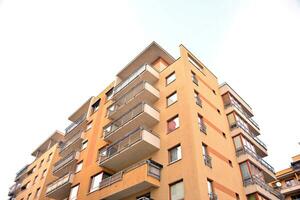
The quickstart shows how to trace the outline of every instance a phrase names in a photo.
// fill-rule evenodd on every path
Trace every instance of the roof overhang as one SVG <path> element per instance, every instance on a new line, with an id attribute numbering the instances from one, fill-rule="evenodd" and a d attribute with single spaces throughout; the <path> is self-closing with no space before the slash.
<path id="1" fill-rule="evenodd" d="M 136 70 L 136 69 L 144 64 L 150 64 L 152 63 L 159 58 L 161 58 L 169 64 L 172 64 L 175 60 L 176 59 L 172 56 L 165 50 L 159 45 L 154 41 L 139 54 L 129 63 L 117 74 L 118 77 L 122 79 L 126 78 L 128 74 L 130 74 Z"/>
<path id="2" fill-rule="evenodd" d="M 45 152 L 50 148 L 48 147 L 52 147 L 55 144 L 63 139 L 64 135 L 63 133 L 57 130 L 48 138 L 34 151 L 33 151 L 31 155 L 36 157 L 36 156 L 41 154 Z"/>

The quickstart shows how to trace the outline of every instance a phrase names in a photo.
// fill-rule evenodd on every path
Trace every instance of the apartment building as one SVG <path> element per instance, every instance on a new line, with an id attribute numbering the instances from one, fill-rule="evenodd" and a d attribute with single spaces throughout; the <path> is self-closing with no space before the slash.
<path id="1" fill-rule="evenodd" d="M 52 175 L 57 178 L 46 185 L 45 198 L 61 200 L 65 199 L 134 200 L 178 200 L 182 199 L 191 200 L 238 200 L 276 200 L 281 198 L 280 193 L 267 184 L 276 179 L 273 168 L 262 158 L 268 155 L 266 147 L 257 137 L 260 133 L 259 127 L 252 118 L 253 114 L 249 105 L 227 84 L 219 85 L 217 77 L 198 59 L 184 46 L 180 44 L 180 57 L 175 59 L 154 41 L 121 70 L 116 76 L 115 80 L 103 91 L 99 95 L 91 97 L 78 108 L 69 118 L 72 123 L 66 129 L 61 143 L 58 148 L 59 160 L 53 164 Z"/>
<path id="2" fill-rule="evenodd" d="M 276 173 L 277 179 L 273 186 L 276 188 L 280 189 L 281 193 L 284 195 L 284 199 L 287 200 L 300 200 L 300 154 L 293 157 L 292 158 L 291 166 L 289 168 L 279 171 Z"/>
<path id="3" fill-rule="evenodd" d="M 62 133 L 56 130 L 52 135 L 41 144 L 37 149 L 33 151 L 31 155 L 35 157 L 35 160 L 30 164 L 26 165 L 16 174 L 15 183 L 10 187 L 9 192 L 10 200 L 15 200 L 15 199 L 19 200 L 38 199 L 48 199 L 45 194 L 47 184 L 55 180 L 55 176 L 52 175 L 52 170 L 54 162 L 59 159 L 58 154 L 58 147 L 59 141 L 61 141 L 64 137 Z"/>

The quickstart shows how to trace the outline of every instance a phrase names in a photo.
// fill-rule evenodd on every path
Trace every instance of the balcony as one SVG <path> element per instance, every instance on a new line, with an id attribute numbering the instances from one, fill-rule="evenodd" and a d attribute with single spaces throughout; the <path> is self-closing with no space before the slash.
<path id="1" fill-rule="evenodd" d="M 71 123 L 65 130 L 65 136 L 71 135 L 70 133 L 73 131 L 75 132 L 78 131 L 79 127 L 82 127 L 79 125 L 82 125 L 84 121 L 85 121 L 87 117 L 87 113 L 84 113 L 84 114 L 80 116 L 77 120 Z M 72 136 L 68 136 L 70 137 Z"/>
<path id="2" fill-rule="evenodd" d="M 108 117 L 111 119 L 115 119 L 123 115 L 127 111 L 134 107 L 139 103 L 143 101 L 148 102 L 146 103 L 151 104 L 159 99 L 159 91 L 150 84 L 144 81 L 143 81 L 134 87 L 124 95 L 117 99 L 116 102 L 111 105 L 108 109 Z"/>
<path id="3" fill-rule="evenodd" d="M 223 83 L 225 84 L 220 85 L 220 92 L 222 96 L 226 98 L 223 98 L 224 104 L 226 104 L 233 98 L 242 106 L 244 111 L 248 113 L 246 114 L 249 116 L 253 116 L 252 108 L 244 101 L 242 97 L 237 94 L 227 83 Z"/>
<path id="4" fill-rule="evenodd" d="M 105 179 L 100 182 L 99 191 L 100 189 L 99 198 L 97 195 L 97 199 L 113 200 L 118 199 L 122 199 L 136 193 L 152 188 L 158 188 L 160 185 L 160 172 L 162 167 L 161 165 L 150 160 L 146 160 L 138 163 L 128 168 L 117 173 L 112 176 Z"/>
<path id="5" fill-rule="evenodd" d="M 262 157 L 264 157 L 268 155 L 267 151 L 267 147 L 264 142 L 263 142 L 254 134 L 248 129 L 241 124 L 242 123 L 237 122 L 237 123 L 231 125 L 231 131 L 232 137 L 234 137 L 240 134 L 241 134 L 249 141 L 253 144 L 258 154 Z"/>
<path id="6" fill-rule="evenodd" d="M 276 178 L 274 168 L 263 159 L 250 149 L 248 147 L 244 146 L 242 149 L 238 149 L 236 152 L 238 163 L 244 162 L 248 160 L 252 162 L 254 164 L 259 168 L 261 169 L 267 182 L 270 182 L 276 180 Z"/>
<path id="7" fill-rule="evenodd" d="M 155 151 L 159 150 L 160 146 L 160 140 L 158 136 L 151 132 L 143 128 L 139 128 L 128 134 L 126 134 L 127 136 L 107 147 L 105 155 L 100 155 L 100 165 L 109 169 L 117 171 L 135 163 L 138 161 L 143 159 L 150 155 Z"/>
<path id="8" fill-rule="evenodd" d="M 159 112 L 147 104 L 143 102 L 142 102 L 117 119 L 112 122 L 106 126 L 104 128 L 104 140 L 114 142 L 124 137 L 125 134 L 142 126 L 149 128 L 153 126 L 159 122 Z"/>
<path id="9" fill-rule="evenodd" d="M 159 79 L 159 73 L 153 68 L 150 65 L 146 64 L 145 64 L 132 73 L 124 80 L 116 86 L 114 88 L 114 94 L 113 99 L 115 100 L 119 98 L 130 91 L 137 83 L 143 80 L 143 81 L 147 81 L 148 83 L 152 84 Z"/>
<path id="10" fill-rule="evenodd" d="M 60 149 L 60 155 L 63 157 L 70 154 L 72 152 L 76 150 L 79 150 L 81 147 L 82 142 L 83 138 L 83 132 L 80 130 L 71 138 L 67 140 L 63 143 L 61 144 Z"/>
<path id="11" fill-rule="evenodd" d="M 63 176 L 61 175 L 68 173 L 66 172 L 74 171 L 75 169 L 76 163 L 79 158 L 80 153 L 78 152 L 72 152 L 72 153 L 59 160 L 59 161 L 54 164 L 53 170 L 53 174 L 56 176 Z"/>
<path id="12" fill-rule="evenodd" d="M 74 175 L 75 174 L 69 173 L 65 175 L 51 183 L 47 186 L 46 193 L 46 197 L 56 199 L 63 199 L 68 198 L 71 187 Z"/>
<path id="13" fill-rule="evenodd" d="M 241 106 L 234 102 L 229 102 L 229 103 L 225 105 L 225 111 L 226 113 L 230 113 L 234 111 L 234 112 L 238 113 L 238 115 L 242 117 L 246 122 L 248 124 L 254 129 L 257 131 L 255 132 L 259 132 L 260 129 L 258 124 L 254 121 L 255 120 L 246 113 L 248 112 L 245 112 Z"/>
<path id="14" fill-rule="evenodd" d="M 295 181 L 290 184 L 282 187 L 281 189 L 281 193 L 284 195 L 290 195 L 294 193 L 299 193 L 300 191 L 300 183 L 299 181 Z"/>
<path id="15" fill-rule="evenodd" d="M 21 184 L 17 183 L 16 183 L 10 187 L 9 190 L 8 196 L 16 196 L 16 195 L 20 189 L 21 188 Z"/>
<path id="16" fill-rule="evenodd" d="M 19 170 L 16 175 L 15 181 L 17 181 L 25 177 L 28 167 L 28 165 L 24 166 L 21 170 Z"/>
<path id="17" fill-rule="evenodd" d="M 252 194 L 257 192 L 268 198 L 272 200 L 284 200 L 284 199 L 281 193 L 271 187 L 262 180 L 254 176 L 247 179 L 243 180 L 243 183 L 245 190 L 246 195 Z"/>

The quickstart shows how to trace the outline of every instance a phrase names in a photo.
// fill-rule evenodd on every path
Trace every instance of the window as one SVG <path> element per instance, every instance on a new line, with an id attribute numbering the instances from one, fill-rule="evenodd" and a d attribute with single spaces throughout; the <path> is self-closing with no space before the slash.
<path id="1" fill-rule="evenodd" d="M 221 113 L 219 109 L 218 108 L 217 111 L 220 115 Z"/>
<path id="2" fill-rule="evenodd" d="M 223 131 L 222 134 L 225 139 L 226 137 L 226 135 Z"/>
<path id="3" fill-rule="evenodd" d="M 47 172 L 46 168 L 42 173 L 41 179 L 43 179 L 46 175 L 46 170 Z"/>
<path id="4" fill-rule="evenodd" d="M 181 181 L 179 181 L 170 185 L 170 200 L 183 200 L 184 198 L 184 187 L 182 179 Z"/>
<path id="5" fill-rule="evenodd" d="M 296 180 L 292 179 L 285 181 L 286 187 L 288 187 L 295 186 L 297 184 Z"/>
<path id="6" fill-rule="evenodd" d="M 232 167 L 233 167 L 232 161 L 230 160 L 228 160 L 229 165 Z"/>
<path id="7" fill-rule="evenodd" d="M 39 175 L 36 175 L 33 181 L 33 184 L 35 184 L 37 180 L 38 176 Z"/>
<path id="8" fill-rule="evenodd" d="M 300 194 L 296 195 L 295 195 L 290 198 L 293 200 L 299 200 L 300 198 Z"/>
<path id="9" fill-rule="evenodd" d="M 81 162 L 77 163 L 75 171 L 75 173 L 79 173 L 77 172 L 81 171 L 83 165 L 83 161 L 79 161 Z"/>
<path id="10" fill-rule="evenodd" d="M 240 197 L 238 193 L 234 194 L 236 195 L 236 200 L 240 200 Z"/>
<path id="11" fill-rule="evenodd" d="M 204 164 L 209 167 L 212 168 L 211 158 L 208 153 L 207 145 L 203 143 L 202 144 L 202 152 L 203 156 Z"/>
<path id="12" fill-rule="evenodd" d="M 188 54 L 188 59 L 190 63 L 194 65 L 199 71 L 203 71 L 203 66 L 196 61 L 196 60 L 189 55 Z"/>
<path id="13" fill-rule="evenodd" d="M 209 198 L 210 199 L 216 199 L 214 198 L 215 194 L 214 196 L 213 182 L 212 180 L 207 179 L 208 192 Z"/>
<path id="14" fill-rule="evenodd" d="M 77 186 L 72 187 L 70 193 L 69 200 L 76 200 L 77 199 L 77 195 L 79 187 L 79 185 L 75 185 Z"/>
<path id="15" fill-rule="evenodd" d="M 44 160 L 45 159 L 41 160 L 39 167 L 39 168 L 42 167 Z"/>
<path id="16" fill-rule="evenodd" d="M 113 96 L 113 88 L 109 90 L 106 94 L 106 101 L 109 101 Z"/>
<path id="17" fill-rule="evenodd" d="M 138 197 L 136 197 L 136 200 L 144 200 L 151 199 L 151 194 L 149 193 L 142 195 Z"/>
<path id="18" fill-rule="evenodd" d="M 29 193 L 27 197 L 27 200 L 29 200 L 31 197 L 31 193 Z"/>
<path id="19" fill-rule="evenodd" d="M 204 123 L 203 117 L 199 114 L 198 115 L 198 122 L 200 131 L 206 134 L 206 127 Z"/>
<path id="20" fill-rule="evenodd" d="M 87 131 L 91 129 L 92 127 L 92 122 L 94 121 L 90 121 L 87 125 L 86 130 Z"/>
<path id="21" fill-rule="evenodd" d="M 248 179 L 250 179 L 251 175 L 250 177 L 250 174 L 247 163 L 245 162 L 241 164 L 240 163 L 240 167 L 242 175 L 244 181 Z"/>
<path id="22" fill-rule="evenodd" d="M 172 94 L 167 97 L 167 106 L 169 106 L 175 103 L 176 101 L 177 103 L 177 92 L 176 91 L 172 93 Z"/>
<path id="23" fill-rule="evenodd" d="M 169 152 L 169 163 L 172 163 L 181 159 L 182 158 L 181 147 L 179 144 L 178 146 L 176 146 L 170 149 Z"/>
<path id="24" fill-rule="evenodd" d="M 194 90 L 194 96 L 196 104 L 200 106 L 201 107 L 202 107 L 202 103 L 200 97 L 199 98 L 199 93 L 198 92 Z"/>
<path id="25" fill-rule="evenodd" d="M 83 150 L 87 147 L 88 141 L 89 140 L 86 140 L 82 142 L 81 150 Z"/>
<path id="26" fill-rule="evenodd" d="M 179 128 L 180 124 L 179 123 L 179 117 L 178 115 L 172 118 L 167 121 L 167 126 L 168 132 L 171 132 L 178 128 Z"/>
<path id="27" fill-rule="evenodd" d="M 48 155 L 47 162 L 49 162 L 51 160 L 53 153 L 51 153 Z"/>
<path id="28" fill-rule="evenodd" d="M 97 174 L 91 177 L 90 190 L 88 191 L 92 192 L 95 191 L 99 188 L 100 184 L 101 181 L 106 178 L 110 176 L 110 175 L 104 172 Z"/>
<path id="29" fill-rule="evenodd" d="M 29 175 L 33 173 L 34 171 L 35 173 L 36 167 L 35 165 L 32 169 L 27 172 L 27 175 Z"/>
<path id="30" fill-rule="evenodd" d="M 100 103 L 100 99 L 96 101 L 92 106 L 92 113 L 95 113 L 99 108 Z"/>
<path id="31" fill-rule="evenodd" d="M 21 191 L 25 190 L 25 189 L 29 188 L 30 181 L 27 182 L 27 183 L 22 186 L 21 187 Z"/>
<path id="32" fill-rule="evenodd" d="M 37 198 L 41 195 L 40 194 L 41 191 L 39 187 L 36 191 L 35 196 L 35 198 Z"/>
<path id="33" fill-rule="evenodd" d="M 107 155 L 107 147 L 106 146 L 101 148 L 98 150 L 98 159 L 101 159 L 101 157 L 106 157 Z"/>
<path id="34" fill-rule="evenodd" d="M 241 140 L 240 136 L 237 136 L 233 138 L 234 143 L 236 151 L 238 151 L 243 149 Z"/>
<path id="35" fill-rule="evenodd" d="M 198 85 L 198 82 L 196 74 L 192 71 L 191 72 L 192 81 L 197 85 Z"/>
<path id="36" fill-rule="evenodd" d="M 176 80 L 176 77 L 175 72 L 172 72 L 171 74 L 166 77 L 166 85 L 168 85 Z"/>

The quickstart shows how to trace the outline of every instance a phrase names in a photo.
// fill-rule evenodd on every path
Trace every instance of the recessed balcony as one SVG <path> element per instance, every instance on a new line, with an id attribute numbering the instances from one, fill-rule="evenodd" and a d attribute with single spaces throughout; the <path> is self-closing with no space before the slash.
<path id="1" fill-rule="evenodd" d="M 143 161 L 138 163 L 123 170 L 107 178 L 102 180 L 99 187 L 100 193 L 98 198 L 102 200 L 111 200 L 122 199 L 129 196 L 148 189 L 153 188 L 158 188 L 160 185 L 160 172 L 162 167 L 161 165 L 150 160 L 146 160 L 148 161 Z"/>
<path id="2" fill-rule="evenodd" d="M 160 141 L 159 137 L 150 131 L 143 128 L 138 128 L 120 140 L 114 143 L 107 147 L 107 148 L 104 152 L 104 154 L 100 155 L 100 163 L 99 161 L 100 166 L 116 171 L 123 169 L 128 166 L 132 165 L 134 163 L 147 157 L 160 148 Z"/>
<path id="3" fill-rule="evenodd" d="M 141 80 L 146 81 L 151 84 L 152 84 L 158 80 L 159 78 L 159 73 L 153 68 L 150 65 L 146 64 L 145 64 L 129 75 L 126 79 L 121 81 L 119 84 L 114 87 L 114 92 L 113 99 L 115 100 L 119 98 L 130 91 L 133 87 L 137 85 Z"/>
<path id="4" fill-rule="evenodd" d="M 80 149 L 82 144 L 83 138 L 83 132 L 80 130 L 71 138 L 62 143 L 60 147 L 60 155 L 63 157 L 68 155 L 72 152 Z"/>
<path id="5" fill-rule="evenodd" d="M 243 126 L 238 123 L 236 125 L 232 126 L 231 134 L 233 138 L 234 137 L 237 136 L 241 134 L 254 146 L 256 151 L 259 156 L 264 157 L 268 155 L 267 151 L 267 147 L 264 142 L 263 142 L 248 129 L 244 128 Z"/>
<path id="6" fill-rule="evenodd" d="M 274 189 L 267 184 L 262 180 L 256 177 L 251 177 L 242 181 L 245 189 L 246 196 L 247 195 L 255 193 L 259 193 L 271 200 L 282 200 L 283 198 L 282 194 L 280 194 L 280 192 Z"/>
<path id="7" fill-rule="evenodd" d="M 263 159 L 254 152 L 249 148 L 245 146 L 243 148 L 239 149 L 236 152 L 238 164 L 244 162 L 248 160 L 250 161 L 259 168 L 261 169 L 264 175 L 266 181 L 269 182 L 276 180 L 275 171 L 273 167 Z"/>
<path id="8" fill-rule="evenodd" d="M 114 142 L 124 137 L 126 135 L 125 134 L 142 126 L 148 128 L 152 127 L 153 126 L 159 122 L 159 112 L 152 107 L 147 104 L 143 102 L 142 102 L 117 119 L 113 121 L 106 126 L 104 128 L 104 140 L 112 142 Z"/>
<path id="9" fill-rule="evenodd" d="M 142 81 L 125 94 L 115 101 L 108 109 L 108 117 L 111 119 L 115 119 L 121 116 L 127 112 L 129 110 L 134 107 L 139 103 L 143 101 L 149 104 L 151 104 L 159 99 L 159 91 L 150 84 L 148 82 Z"/>
<path id="10" fill-rule="evenodd" d="M 74 176 L 74 174 L 70 173 L 69 173 L 65 175 L 56 180 L 48 185 L 46 189 L 46 197 L 56 199 L 64 199 L 68 197 L 70 191 Z"/>
<path id="11" fill-rule="evenodd" d="M 281 189 L 281 193 L 284 195 L 289 195 L 293 194 L 298 193 L 300 192 L 300 183 L 299 181 L 295 181 L 291 183 L 291 184 L 283 186 Z"/>
<path id="12" fill-rule="evenodd" d="M 62 175 L 67 173 L 71 171 L 74 171 L 76 166 L 76 163 L 79 158 L 80 153 L 77 150 L 76 152 L 72 152 L 72 153 L 62 158 L 57 162 L 54 164 L 53 171 L 53 175 L 58 176 L 62 176 Z"/>

